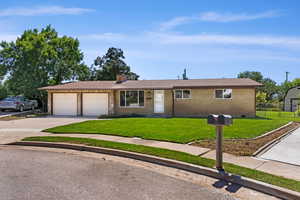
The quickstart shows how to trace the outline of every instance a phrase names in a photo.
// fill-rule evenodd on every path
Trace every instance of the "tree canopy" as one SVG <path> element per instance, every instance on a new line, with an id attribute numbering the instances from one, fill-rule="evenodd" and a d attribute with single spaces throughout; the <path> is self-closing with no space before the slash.
<path id="1" fill-rule="evenodd" d="M 104 56 L 99 56 L 95 59 L 94 64 L 92 68 L 91 75 L 91 80 L 116 80 L 116 76 L 121 74 L 126 75 L 128 79 L 132 80 L 136 80 L 140 77 L 137 74 L 130 71 L 130 66 L 127 65 L 124 60 L 125 58 L 124 54 L 122 50 L 122 49 L 111 47 Z"/>
<path id="2" fill-rule="evenodd" d="M 288 90 L 289 89 L 296 86 L 300 86 L 300 78 L 297 78 L 291 81 L 286 81 L 282 83 L 279 87 L 279 92 L 278 90 L 279 96 L 279 100 L 283 100 L 283 99 L 285 95 Z"/>
<path id="3" fill-rule="evenodd" d="M 266 97 L 265 97 L 267 101 L 269 101 L 273 99 L 275 94 L 277 94 L 279 89 L 276 82 L 273 80 L 269 78 L 265 78 L 261 73 L 262 72 L 252 71 L 245 71 L 238 74 L 238 78 L 249 78 L 263 84 L 263 86 L 259 88 L 258 89 L 259 92 L 265 93 Z"/>
<path id="4" fill-rule="evenodd" d="M 83 62 L 83 54 L 79 48 L 79 40 L 66 36 L 58 36 L 58 33 L 50 25 L 40 31 L 36 29 L 27 30 L 13 42 L 8 42 L 4 41 L 0 43 L 0 76 L 6 74 L 7 76 L 7 83 L 9 92 L 14 95 L 23 95 L 29 98 L 35 98 L 42 101 L 45 100 L 45 93 L 37 89 L 41 87 L 49 85 L 59 84 L 65 81 L 83 79 L 86 77 L 89 71 L 88 67 Z"/>
<path id="5" fill-rule="evenodd" d="M 262 76 L 261 72 L 253 71 L 243 71 L 245 72 L 241 72 L 238 74 L 238 78 L 249 78 L 256 81 L 260 83 L 262 83 L 263 79 L 263 74 Z"/>

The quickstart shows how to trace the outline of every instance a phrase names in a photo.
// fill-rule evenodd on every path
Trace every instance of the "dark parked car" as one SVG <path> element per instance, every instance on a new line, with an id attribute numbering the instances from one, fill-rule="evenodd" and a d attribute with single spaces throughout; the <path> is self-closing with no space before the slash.
<path id="1" fill-rule="evenodd" d="M 0 101 L 0 111 L 7 110 L 14 110 L 22 112 L 22 111 L 27 110 L 35 110 L 33 109 L 37 108 L 37 101 L 33 100 L 30 100 L 24 97 L 20 96 L 15 96 L 17 97 L 8 97 Z"/>

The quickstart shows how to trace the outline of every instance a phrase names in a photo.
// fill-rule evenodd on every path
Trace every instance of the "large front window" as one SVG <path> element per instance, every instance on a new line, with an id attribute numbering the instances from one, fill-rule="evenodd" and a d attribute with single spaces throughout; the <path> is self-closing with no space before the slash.
<path id="1" fill-rule="evenodd" d="M 220 99 L 231 99 L 232 97 L 232 89 L 218 89 L 216 90 L 215 91 L 215 98 Z"/>
<path id="2" fill-rule="evenodd" d="M 123 107 L 143 107 L 144 105 L 144 91 L 120 91 L 120 106 Z"/>
<path id="3" fill-rule="evenodd" d="M 189 90 L 175 90 L 175 98 L 178 99 L 190 99 L 191 97 L 191 91 Z"/>

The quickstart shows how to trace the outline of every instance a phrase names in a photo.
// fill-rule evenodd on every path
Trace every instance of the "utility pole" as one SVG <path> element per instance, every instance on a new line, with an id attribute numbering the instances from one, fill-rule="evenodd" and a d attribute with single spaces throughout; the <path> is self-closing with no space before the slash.
<path id="1" fill-rule="evenodd" d="M 288 77 L 290 72 L 286 72 L 286 78 L 285 82 L 288 82 Z"/>

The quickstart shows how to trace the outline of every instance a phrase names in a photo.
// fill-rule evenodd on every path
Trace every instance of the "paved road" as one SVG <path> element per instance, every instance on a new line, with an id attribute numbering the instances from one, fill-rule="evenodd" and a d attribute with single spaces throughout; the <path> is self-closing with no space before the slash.
<path id="1" fill-rule="evenodd" d="M 91 199 L 116 200 L 147 200 L 151 199 L 156 200 L 164 200 L 168 199 L 173 200 L 203 199 L 207 200 L 218 199 L 235 199 L 230 196 L 198 185 L 174 178 L 141 168 L 107 160 L 93 158 L 76 155 L 70 155 L 62 153 L 38 150 L 22 149 L 10 146 L 0 146 L 0 172 L 1 176 L 0 183 L 0 190 L 1 200 L 48 200 L 52 199 L 67 200 L 87 200 Z"/>
<path id="2" fill-rule="evenodd" d="M 300 166 L 300 128 L 297 129 L 297 130 L 274 146 L 268 151 L 262 155 L 261 156 L 262 158 L 272 160 L 288 163 L 298 165 Z"/>

